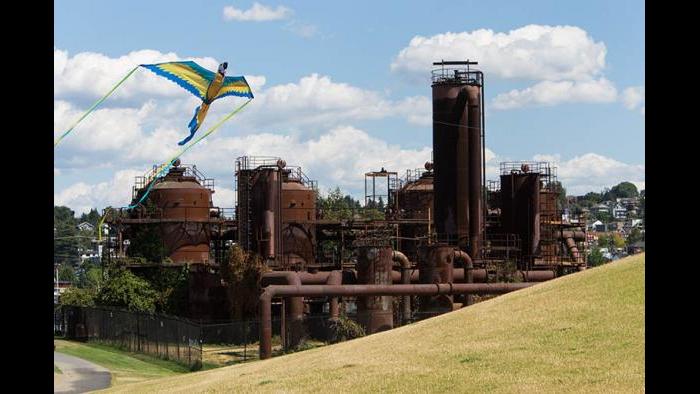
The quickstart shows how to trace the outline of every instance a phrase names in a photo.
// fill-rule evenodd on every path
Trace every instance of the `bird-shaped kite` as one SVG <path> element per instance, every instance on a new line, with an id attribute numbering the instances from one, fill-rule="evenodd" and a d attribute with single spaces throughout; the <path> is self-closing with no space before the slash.
<path id="1" fill-rule="evenodd" d="M 228 62 L 220 64 L 216 73 L 210 71 L 192 61 L 174 62 L 145 65 L 141 66 L 176 83 L 201 99 L 203 103 L 195 109 L 193 117 L 188 125 L 191 134 L 177 144 L 184 145 L 192 138 L 203 122 L 211 103 L 219 98 L 227 96 L 236 96 L 254 98 L 251 89 L 244 77 L 225 76 Z"/>

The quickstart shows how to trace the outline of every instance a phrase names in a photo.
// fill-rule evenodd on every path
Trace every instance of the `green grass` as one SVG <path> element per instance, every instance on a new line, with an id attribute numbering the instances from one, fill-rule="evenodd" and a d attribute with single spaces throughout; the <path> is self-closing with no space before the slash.
<path id="1" fill-rule="evenodd" d="M 309 392 L 488 392 L 505 393 L 538 392 L 643 392 L 645 380 L 644 281 L 645 258 L 642 254 L 485 301 L 464 309 L 388 331 L 342 343 L 260 361 L 118 387 L 110 390 L 128 392 Z"/>
<path id="2" fill-rule="evenodd" d="M 62 374 L 62 372 L 54 363 L 54 373 L 58 374 Z"/>
<path id="3" fill-rule="evenodd" d="M 188 368 L 172 361 L 164 360 L 140 354 L 122 351 L 113 347 L 91 343 L 85 343 L 62 340 L 55 340 L 56 351 L 81 358 L 109 369 L 112 374 L 112 382 L 113 386 L 170 376 L 189 372 Z"/>

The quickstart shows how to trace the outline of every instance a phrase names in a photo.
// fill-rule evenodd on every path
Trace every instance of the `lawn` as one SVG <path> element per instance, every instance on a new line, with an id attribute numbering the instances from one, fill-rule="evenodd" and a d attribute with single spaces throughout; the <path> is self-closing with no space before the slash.
<path id="1" fill-rule="evenodd" d="M 641 254 L 491 299 L 457 311 L 363 338 L 270 359 L 112 388 L 115 392 L 335 392 L 490 392 L 503 393 L 526 392 L 643 392 L 645 380 L 645 309 L 645 255 Z"/>
<path id="2" fill-rule="evenodd" d="M 107 346 L 90 343 L 84 343 L 62 340 L 55 340 L 56 351 L 81 358 L 109 369 L 112 374 L 112 385 L 116 386 L 185 373 L 189 372 L 189 368 L 173 362 L 144 355 L 126 352 Z M 58 368 L 54 367 L 54 372 Z"/>

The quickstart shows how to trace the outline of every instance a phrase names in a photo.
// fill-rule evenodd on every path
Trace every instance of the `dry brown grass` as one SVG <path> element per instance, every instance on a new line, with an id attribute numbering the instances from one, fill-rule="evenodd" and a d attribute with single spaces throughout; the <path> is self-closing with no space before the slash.
<path id="1" fill-rule="evenodd" d="M 482 302 L 471 307 L 389 331 L 342 343 L 261 361 L 118 387 L 110 391 L 118 392 L 335 392 L 582 392 L 644 392 L 644 366 L 644 258 L 642 254 Z"/>

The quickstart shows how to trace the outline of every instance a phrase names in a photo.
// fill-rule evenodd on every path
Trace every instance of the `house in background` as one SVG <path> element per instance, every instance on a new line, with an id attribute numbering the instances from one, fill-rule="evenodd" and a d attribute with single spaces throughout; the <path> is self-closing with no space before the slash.
<path id="1" fill-rule="evenodd" d="M 79 224 L 78 224 L 77 228 L 82 231 L 87 231 L 91 232 L 95 230 L 95 226 L 88 222 L 83 222 Z"/>
<path id="2" fill-rule="evenodd" d="M 589 226 L 589 230 L 597 232 L 604 232 L 605 230 L 605 226 L 603 222 L 599 220 L 596 220 L 596 221 L 590 224 Z"/>
<path id="3" fill-rule="evenodd" d="M 627 217 L 627 210 L 622 204 L 618 203 L 617 203 L 612 206 L 612 208 L 610 212 L 614 219 L 626 219 Z"/>

